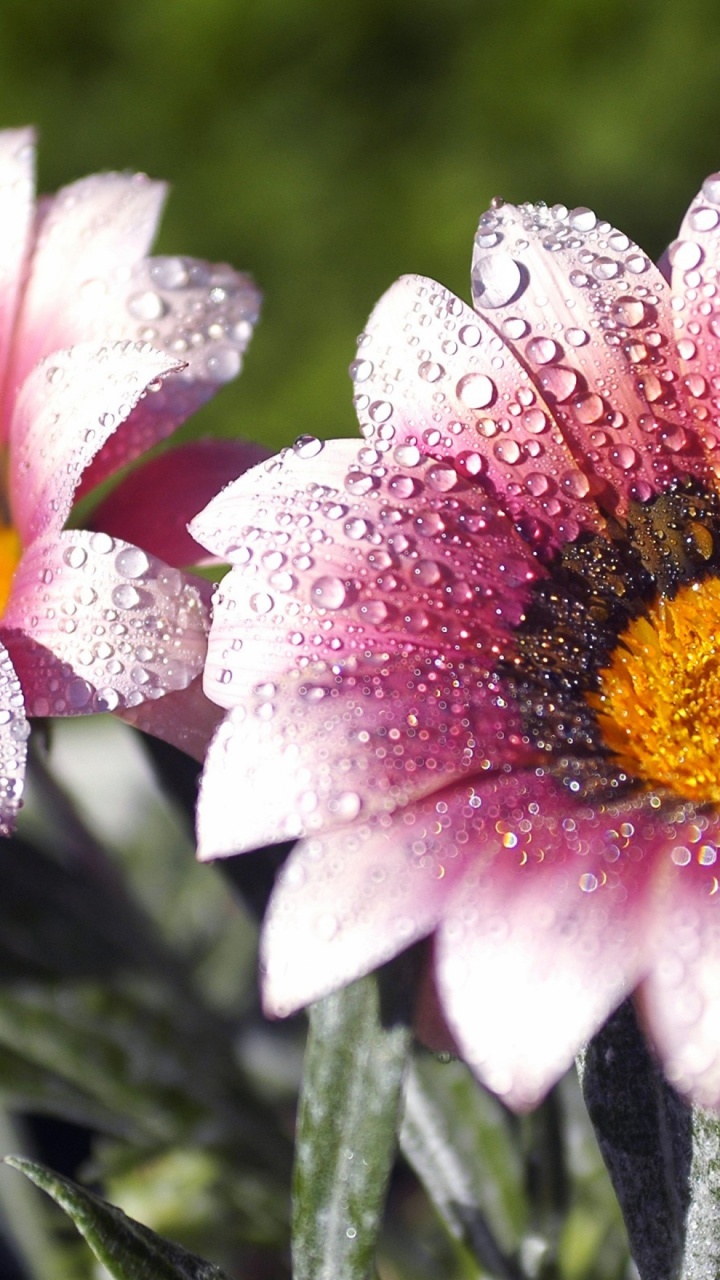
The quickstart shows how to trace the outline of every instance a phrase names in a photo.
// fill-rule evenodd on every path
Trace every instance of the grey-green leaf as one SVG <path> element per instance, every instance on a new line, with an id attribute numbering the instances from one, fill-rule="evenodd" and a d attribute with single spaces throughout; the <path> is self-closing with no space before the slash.
<path id="1" fill-rule="evenodd" d="M 191 1254 L 128 1217 L 119 1209 L 41 1165 L 19 1156 L 8 1156 L 6 1163 L 26 1174 L 29 1179 L 49 1194 L 68 1215 L 113 1280 L 229 1280 L 227 1274 L 215 1265 Z"/>
<path id="2" fill-rule="evenodd" d="M 490 1274 L 508 1280 L 518 1280 L 522 1273 L 513 1255 L 518 1251 L 523 1224 L 522 1166 L 507 1117 L 495 1099 L 481 1088 L 464 1064 L 458 1061 L 443 1063 L 424 1055 L 414 1062 L 408 1074 L 404 1117 L 400 1133 L 401 1149 L 425 1187 L 452 1235 L 461 1242 Z"/>
<path id="3" fill-rule="evenodd" d="M 411 1036 L 402 1021 L 384 1025 L 376 975 L 371 975 L 317 1003 L 312 1009 L 298 1127 L 294 1184 L 293 1235 L 293 1280 L 365 1280 L 373 1274 L 373 1257 L 394 1150 L 401 1091 Z"/>

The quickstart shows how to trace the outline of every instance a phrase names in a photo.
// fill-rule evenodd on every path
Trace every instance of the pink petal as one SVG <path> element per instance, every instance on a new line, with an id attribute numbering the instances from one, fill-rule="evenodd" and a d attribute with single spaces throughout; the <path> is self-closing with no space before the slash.
<path id="1" fill-rule="evenodd" d="M 0 131 L 0 391 L 4 384 L 6 368 L 15 321 L 20 288 L 24 275 L 32 225 L 34 186 L 34 133 L 32 129 Z M 0 412 L 0 431 L 4 427 L 6 416 Z M 4 398 L 0 394 L 0 406 Z"/>
<path id="2" fill-rule="evenodd" d="M 206 698 L 202 689 L 202 676 L 195 677 L 185 689 L 169 692 L 157 701 L 146 701 L 119 713 L 119 717 L 136 728 L 173 745 L 199 761 L 204 759 L 210 742 L 219 725 L 223 712 Z"/>
<path id="3" fill-rule="evenodd" d="M 25 716 L 23 692 L 7 651 L 0 644 L 0 835 L 11 835 L 17 811 L 21 807 L 27 749 L 26 745 L 30 730 Z"/>
<path id="4" fill-rule="evenodd" d="M 129 337 L 148 342 L 184 364 L 183 370 L 164 382 L 157 395 L 142 402 L 119 431 L 106 444 L 83 481 L 83 493 L 164 438 L 241 371 L 243 356 L 259 314 L 260 294 L 251 279 L 224 264 L 214 265 L 187 257 L 154 258 L 138 263 L 128 278 L 122 278 L 113 292 L 112 323 L 107 336 Z"/>
<path id="5" fill-rule="evenodd" d="M 217 592 L 206 676 L 206 693 L 222 705 L 234 706 L 254 684 L 307 661 L 343 662 L 368 652 L 389 654 L 413 650 L 453 658 L 465 651 L 475 666 L 494 667 L 511 627 L 521 619 L 530 583 L 543 572 L 511 525 L 478 488 L 457 475 L 453 468 L 418 457 L 374 468 L 361 465 L 350 441 L 313 442 L 312 457 L 291 450 L 228 487 L 191 526 L 194 536 L 214 552 L 228 556 L 235 566 Z"/>
<path id="6" fill-rule="evenodd" d="M 203 550 L 187 531 L 188 523 L 226 484 L 268 456 L 268 451 L 259 445 L 239 440 L 208 440 L 192 442 L 152 458 L 129 474 L 93 512 L 93 527 L 141 546 L 167 563 L 180 567 L 198 562 L 204 558 Z"/>
<path id="7" fill-rule="evenodd" d="M 206 643 L 207 615 L 205 583 L 190 579 L 137 548 L 103 533 L 69 530 L 34 541 L 25 552 L 13 580 L 11 596 L 0 625 L 0 631 L 20 678 L 29 714 L 37 716 L 79 714 L 130 707 L 186 687 L 202 668 Z"/>
<path id="8" fill-rule="evenodd" d="M 660 848 L 660 879 L 663 891 L 663 905 L 657 905 L 656 957 L 650 973 L 640 988 L 639 1003 L 650 1035 L 663 1062 L 664 1071 L 671 1083 L 698 1105 L 716 1109 L 720 1106 L 720 881 L 718 877 L 718 850 L 720 846 L 720 814 L 710 809 L 699 815 L 690 811 L 687 817 L 681 817 L 667 832 Z"/>
<path id="9" fill-rule="evenodd" d="M 479 675 L 469 663 L 453 665 L 422 654 L 370 659 L 356 672 L 319 666 L 296 672 L 279 682 L 258 684 L 254 697 L 228 715 L 209 750 L 198 806 L 199 857 L 206 859 L 227 855 L 264 844 L 343 825 L 356 817 L 388 812 L 477 770 L 497 768 L 508 762 L 523 764 L 532 757 L 516 713 L 498 696 L 496 686 Z"/>
<path id="10" fill-rule="evenodd" d="M 262 954 L 264 972 L 263 999 L 266 1012 L 282 1017 L 373 969 L 432 931 L 448 910 L 452 895 L 469 866 L 482 852 L 477 843 L 487 838 L 477 806 L 485 781 L 477 788 L 466 783 L 439 791 L 406 808 L 301 843 L 293 851 L 276 884 L 263 931 Z"/>
<path id="11" fill-rule="evenodd" d="M 605 523 L 594 501 L 594 492 L 586 477 L 584 460 L 579 464 L 555 428 L 553 412 L 537 380 L 534 386 L 525 366 L 485 320 L 439 284 L 417 275 L 401 278 L 381 299 L 370 316 L 351 370 L 356 389 L 355 403 L 363 432 L 375 445 L 416 446 L 423 454 L 449 458 L 497 498 L 537 547 L 548 552 L 575 538 L 580 530 L 601 531 Z"/>
<path id="12" fill-rule="evenodd" d="M 642 798 L 612 807 L 573 807 L 563 786 L 540 771 L 491 779 L 481 797 L 475 848 L 484 855 L 473 863 L 443 919 L 437 938 L 437 983 L 446 1017 L 466 1060 L 483 1081 L 515 1109 L 531 1108 L 570 1064 L 579 1047 L 633 987 L 650 962 L 649 899 L 654 861 L 652 847 L 662 823 Z"/>
<path id="13" fill-rule="evenodd" d="M 685 406 L 677 352 L 662 336 L 672 333 L 670 294 L 662 274 L 637 246 L 585 208 L 567 211 L 562 207 L 504 205 L 483 215 L 475 239 L 472 274 L 474 303 L 497 331 L 510 339 L 516 352 L 531 371 L 534 382 L 551 398 L 555 387 L 554 414 L 573 452 L 591 481 L 604 510 L 623 515 L 631 498 L 643 500 L 664 489 L 677 474 L 705 475 L 707 471 L 701 440 Z"/>
<path id="14" fill-rule="evenodd" d="M 70 513 L 79 479 L 100 446 L 116 428 L 152 382 L 177 365 L 169 357 L 144 344 L 119 343 L 99 349 L 87 343 L 56 353 L 34 369 L 20 390 L 12 420 L 9 488 L 15 524 L 25 546 L 51 529 L 60 530 Z"/>
<path id="15" fill-rule="evenodd" d="M 673 295 L 672 328 L 667 331 L 672 334 L 683 375 L 683 386 L 697 417 L 699 427 L 713 456 L 711 463 L 716 474 L 720 466 L 717 457 L 720 435 L 708 398 L 714 394 L 711 379 L 715 373 L 720 352 L 720 328 L 714 303 L 710 305 L 707 298 L 715 298 L 720 252 L 718 229 L 720 225 L 720 175 L 714 174 L 708 178 L 688 209 L 676 240 L 666 253 Z"/>
<path id="16" fill-rule="evenodd" d="M 108 321 L 118 323 L 118 304 L 109 291 L 111 282 L 129 271 L 149 249 L 165 198 L 166 185 L 150 181 L 146 176 L 109 173 L 87 177 L 61 190 L 44 205 L 24 298 L 13 363 L 12 389 L 17 390 L 36 363 L 49 354 L 79 342 L 94 341 L 97 346 L 110 337 L 128 337 L 127 325 L 121 333 L 109 332 Z"/>

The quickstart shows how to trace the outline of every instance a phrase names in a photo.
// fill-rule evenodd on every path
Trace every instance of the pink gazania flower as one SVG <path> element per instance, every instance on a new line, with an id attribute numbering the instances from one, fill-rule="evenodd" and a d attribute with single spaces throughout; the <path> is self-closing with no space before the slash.
<path id="1" fill-rule="evenodd" d="M 640 249 L 586 208 L 496 205 L 479 222 L 472 269 L 473 310 L 434 281 L 408 276 L 391 287 L 371 316 L 352 369 L 364 442 L 305 440 L 226 488 L 191 526 L 196 539 L 233 565 L 216 599 L 205 680 L 206 693 L 229 711 L 208 753 L 199 811 L 200 855 L 208 859 L 300 835 L 277 885 L 263 933 L 264 999 L 270 1014 L 286 1015 L 432 934 L 435 988 L 454 1040 L 479 1077 L 516 1109 L 533 1105 L 627 993 L 634 990 L 647 1032 L 673 1084 L 702 1105 L 720 1106 L 720 452 L 720 174 L 706 180 L 669 252 L 668 280 Z"/>
<path id="2" fill-rule="evenodd" d="M 74 504 L 93 489 L 168 434 L 221 384 L 237 372 L 258 308 L 258 294 L 247 277 L 188 258 L 146 258 L 165 194 L 164 186 L 139 175 L 102 174 L 79 181 L 34 206 L 32 130 L 0 132 L 0 422 L 3 486 L 0 502 L 0 831 L 9 832 L 21 797 L 29 716 L 75 715 L 111 709 L 192 751 L 201 749 L 214 717 L 199 688 L 208 625 L 207 586 L 179 569 L 203 554 L 179 522 L 200 508 L 221 481 L 261 453 L 199 443 L 151 462 L 152 505 L 137 505 L 149 488 L 146 471 L 136 470 L 88 517 L 91 529 L 74 528 Z"/>

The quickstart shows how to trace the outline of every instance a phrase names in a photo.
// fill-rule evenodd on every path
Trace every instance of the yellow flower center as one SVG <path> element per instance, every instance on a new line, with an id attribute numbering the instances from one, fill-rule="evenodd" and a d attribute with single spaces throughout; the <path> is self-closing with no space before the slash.
<path id="1" fill-rule="evenodd" d="M 12 580 L 21 556 L 21 546 L 19 537 L 14 527 L 0 524 L 0 616 L 4 611 L 9 598 Z"/>
<path id="2" fill-rule="evenodd" d="M 642 616 L 635 619 L 621 635 L 608 668 L 600 673 L 600 691 L 590 696 L 605 743 L 628 773 L 657 785 L 667 786 L 681 797 L 704 802 L 720 803 L 720 578 L 712 578 L 680 588 L 673 600 L 661 597 Z"/>

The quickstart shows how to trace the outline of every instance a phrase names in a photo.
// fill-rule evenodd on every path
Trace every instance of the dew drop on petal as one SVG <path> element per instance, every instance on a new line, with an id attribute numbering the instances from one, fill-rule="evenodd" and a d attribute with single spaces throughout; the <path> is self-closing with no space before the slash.
<path id="1" fill-rule="evenodd" d="M 542 390 L 552 396 L 558 403 L 562 403 L 569 399 L 577 389 L 578 381 L 578 376 L 575 371 L 565 366 L 554 366 L 543 369 L 539 380 Z"/>
<path id="2" fill-rule="evenodd" d="M 129 584 L 121 584 L 113 588 L 111 595 L 112 602 L 118 607 L 122 609 L 131 609 L 136 607 L 140 602 L 140 595 L 136 588 Z"/>
<path id="3" fill-rule="evenodd" d="M 340 578 L 332 575 L 326 575 L 319 578 L 314 582 L 311 593 L 313 603 L 322 608 L 334 610 L 342 607 L 347 597 L 346 587 Z"/>
<path id="4" fill-rule="evenodd" d="M 529 341 L 526 348 L 526 355 L 538 365 L 545 365 L 550 363 L 558 357 L 559 353 L 559 349 L 556 343 L 551 339 L 543 337 L 536 337 Z"/>
<path id="5" fill-rule="evenodd" d="M 700 246 L 694 241 L 675 241 L 668 250 L 668 257 L 672 266 L 682 270 L 691 270 L 701 262 L 703 257 L 703 252 Z"/>
<path id="6" fill-rule="evenodd" d="M 118 553 L 115 559 L 115 566 L 118 572 L 123 576 L 131 579 L 141 577 L 149 568 L 149 560 L 144 551 L 135 547 L 127 547 Z"/>
<path id="7" fill-rule="evenodd" d="M 582 232 L 588 232 L 594 229 L 597 222 L 597 218 L 593 211 L 585 207 L 578 207 L 569 212 L 568 221 L 570 227 L 574 230 Z"/>
<path id="8" fill-rule="evenodd" d="M 489 254 L 481 253 L 476 255 L 472 270 L 473 298 L 476 306 L 486 309 L 494 309 L 507 305 L 523 291 L 523 274 L 517 262 L 504 251 Z"/>
<path id="9" fill-rule="evenodd" d="M 574 413 L 578 421 L 583 424 L 590 424 L 596 422 L 603 416 L 604 410 L 603 402 L 597 394 L 590 393 L 585 395 L 577 397 L 573 402 L 572 407 Z"/>
<path id="10" fill-rule="evenodd" d="M 257 592 L 250 597 L 249 604 L 251 609 L 256 613 L 260 615 L 264 615 L 272 611 L 274 604 L 273 596 L 265 592 Z"/>
<path id="11" fill-rule="evenodd" d="M 473 373 L 465 376 L 458 381 L 456 389 L 458 397 L 468 408 L 477 409 L 489 407 L 493 402 L 496 396 L 496 388 L 494 383 L 487 375 L 480 373 Z"/>
<path id="12" fill-rule="evenodd" d="M 708 176 L 703 183 L 702 192 L 705 199 L 714 204 L 720 204 L 720 173 L 715 173 Z"/>
<path id="13" fill-rule="evenodd" d="M 296 439 L 292 447 L 295 454 L 302 459 L 307 459 L 315 457 L 322 452 L 324 446 L 323 441 L 311 435 L 302 435 Z"/>
<path id="14" fill-rule="evenodd" d="M 694 230 L 702 232 L 708 231 L 714 229 L 720 221 L 720 215 L 717 210 L 703 206 L 695 208 L 690 214 L 689 219 L 690 224 Z"/>

